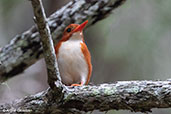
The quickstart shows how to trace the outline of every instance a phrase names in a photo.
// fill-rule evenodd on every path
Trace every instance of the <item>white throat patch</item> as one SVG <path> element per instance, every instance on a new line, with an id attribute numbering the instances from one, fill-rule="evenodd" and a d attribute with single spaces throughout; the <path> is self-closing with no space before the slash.
<path id="1" fill-rule="evenodd" d="M 76 32 L 75 34 L 74 32 L 69 40 L 82 40 L 82 32 Z"/>

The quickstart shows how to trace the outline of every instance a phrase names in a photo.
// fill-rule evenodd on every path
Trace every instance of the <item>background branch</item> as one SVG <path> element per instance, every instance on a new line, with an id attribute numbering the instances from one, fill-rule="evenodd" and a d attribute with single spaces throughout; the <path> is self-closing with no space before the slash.
<path id="1" fill-rule="evenodd" d="M 3 47 L 0 51 L 0 60 L 2 64 L 0 64 L 0 82 L 3 82 L 17 74 L 21 73 L 22 72 L 31 65 L 33 64 L 41 58 L 43 57 L 42 55 L 43 53 L 42 46 L 41 46 L 39 34 L 36 27 L 34 26 L 22 34 L 18 35 L 7 45 Z M 52 36 L 55 42 L 60 38 L 65 27 L 71 23 L 80 23 L 86 20 L 87 18 L 89 21 L 89 25 L 87 26 L 90 26 L 106 17 L 110 14 L 112 10 L 116 8 L 126 1 L 127 0 L 94 0 L 90 2 L 89 0 L 76 0 L 70 2 L 62 8 L 61 9 L 57 11 L 48 18 L 48 23 L 50 27 L 51 33 L 52 31 Z"/>
<path id="2" fill-rule="evenodd" d="M 79 111 L 78 110 L 87 112 L 88 111 L 98 110 L 102 111 L 106 111 L 114 109 L 116 110 L 120 110 L 120 109 L 133 111 L 138 112 L 138 111 L 143 112 L 147 112 L 151 111 L 152 108 L 171 108 L 171 81 L 120 81 L 113 84 L 102 84 L 98 86 L 86 86 L 71 88 L 63 91 L 64 96 L 63 97 L 60 102 L 56 102 L 55 98 L 54 96 L 58 93 L 56 93 L 50 89 L 47 90 L 38 94 L 29 96 L 19 100 L 17 100 L 10 104 L 5 104 L 0 106 L 0 110 L 7 109 L 26 109 L 31 111 L 32 112 L 42 112 L 40 113 L 46 112 L 50 113 L 61 112 L 61 113 L 66 109 L 75 109 L 75 111 Z M 51 102 L 47 102 L 47 99 L 51 100 Z"/>

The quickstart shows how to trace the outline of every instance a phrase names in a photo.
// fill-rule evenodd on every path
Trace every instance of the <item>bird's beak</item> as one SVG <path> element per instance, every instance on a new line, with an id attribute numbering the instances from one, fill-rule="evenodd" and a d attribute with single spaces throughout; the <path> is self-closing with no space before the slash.
<path id="1" fill-rule="evenodd" d="M 77 27 L 75 28 L 74 32 L 82 31 L 84 29 L 88 22 L 88 20 L 87 20 L 81 24 Z"/>

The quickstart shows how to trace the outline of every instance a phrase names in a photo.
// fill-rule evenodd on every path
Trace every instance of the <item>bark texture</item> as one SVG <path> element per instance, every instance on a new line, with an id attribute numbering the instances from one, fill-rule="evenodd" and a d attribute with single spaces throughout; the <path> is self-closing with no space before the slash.
<path id="1" fill-rule="evenodd" d="M 37 24 L 39 33 L 40 35 L 40 37 L 43 49 L 43 54 L 45 59 L 48 75 L 48 82 L 51 88 L 52 88 L 56 87 L 55 83 L 60 83 L 57 85 L 62 85 L 61 80 L 59 73 L 57 61 L 55 53 L 55 51 L 51 34 L 50 30 L 49 25 L 48 25 L 46 20 L 47 20 L 43 6 L 42 1 L 40 0 L 31 0 L 32 5 L 34 14 L 35 16 L 35 23 Z M 63 89 L 59 87 L 58 86 L 58 90 L 61 91 Z M 62 92 L 58 92 L 60 93 Z"/>
<path id="2" fill-rule="evenodd" d="M 59 38 L 61 38 L 62 33 L 65 27 L 71 23 L 80 23 L 88 19 L 89 23 L 88 27 L 101 20 L 108 16 L 111 12 L 111 11 L 119 6 L 127 0 L 73 0 L 59 10 L 57 11 L 48 18 L 47 22 L 50 28 L 54 42 L 57 42 Z M 40 37 L 37 28 L 34 26 L 22 34 L 16 36 L 9 44 L 3 47 L 0 51 L 0 62 L 1 60 L 0 69 L 0 83 L 4 82 L 5 81 L 9 78 L 13 77 L 13 76 L 22 72 L 31 65 L 35 63 L 38 60 L 42 58 L 43 53 L 42 46 L 40 42 Z"/>
<path id="3" fill-rule="evenodd" d="M 143 112 L 147 112 L 151 111 L 152 108 L 170 108 L 171 106 L 171 81 L 120 81 L 113 84 L 102 84 L 98 86 L 86 86 L 70 88 L 65 88 L 63 91 L 63 97 L 60 101 L 56 100 L 58 97 L 57 95 L 58 93 L 49 89 L 43 92 L 23 98 L 24 99 L 17 100 L 10 104 L 6 104 L 0 105 L 0 111 L 3 111 L 4 109 L 8 110 L 15 109 L 21 109 L 28 110 L 33 113 L 56 113 L 67 114 L 71 112 L 66 112 L 67 110 L 65 109 L 72 110 L 76 111 L 73 113 L 84 113 L 86 112 L 95 110 L 106 111 L 114 109 L 117 110 L 123 109 L 124 110 L 128 110 L 136 112 L 138 111 Z"/>

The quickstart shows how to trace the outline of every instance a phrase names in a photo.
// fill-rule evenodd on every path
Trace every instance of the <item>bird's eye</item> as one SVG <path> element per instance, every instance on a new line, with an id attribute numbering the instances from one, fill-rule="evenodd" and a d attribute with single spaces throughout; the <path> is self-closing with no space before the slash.
<path id="1" fill-rule="evenodd" d="M 69 33 L 70 31 L 71 33 L 71 28 L 68 28 L 66 31 Z"/>

